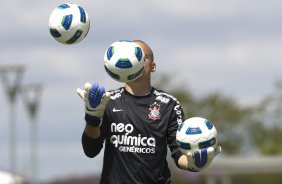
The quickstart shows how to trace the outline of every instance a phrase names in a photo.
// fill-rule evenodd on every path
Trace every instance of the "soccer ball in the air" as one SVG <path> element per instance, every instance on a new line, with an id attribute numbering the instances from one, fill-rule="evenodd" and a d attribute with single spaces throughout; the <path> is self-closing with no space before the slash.
<path id="1" fill-rule="evenodd" d="M 74 44 L 79 42 L 85 38 L 89 30 L 90 26 L 90 21 L 87 12 L 80 6 L 76 4 L 65 3 L 55 8 L 52 12 L 49 19 L 49 23 L 48 27 L 51 34 L 58 42 L 65 44 Z"/>
<path id="2" fill-rule="evenodd" d="M 216 148 L 217 144 L 217 132 L 215 127 L 209 120 L 199 117 L 193 117 L 186 120 L 181 124 L 180 125 L 177 131 L 176 136 L 177 143 L 182 153 L 187 155 L 188 152 L 193 152 L 200 149 L 207 148 L 212 146 L 212 147 Z"/>
<path id="3" fill-rule="evenodd" d="M 117 81 L 122 82 L 129 82 L 134 80 L 141 76 L 143 74 L 144 66 L 144 53 L 140 46 L 137 44 L 131 41 L 117 41 L 110 45 L 106 51 L 104 57 L 104 66 L 106 71 L 110 77 Z"/>

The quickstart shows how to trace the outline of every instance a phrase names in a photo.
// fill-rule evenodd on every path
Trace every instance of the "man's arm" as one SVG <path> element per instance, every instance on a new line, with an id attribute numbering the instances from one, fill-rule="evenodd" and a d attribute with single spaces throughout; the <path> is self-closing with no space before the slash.
<path id="1" fill-rule="evenodd" d="M 102 131 L 106 128 L 104 126 L 108 125 L 107 124 L 107 116 L 104 116 L 103 118 L 103 122 L 102 122 L 100 127 L 93 127 L 92 124 L 86 123 L 84 131 L 82 137 L 82 144 L 85 155 L 91 158 L 92 158 L 99 154 L 102 148 L 103 148 L 104 138 L 106 133 Z"/>
<path id="2" fill-rule="evenodd" d="M 93 139 L 98 139 L 96 138 L 100 137 L 100 129 L 99 127 L 95 127 L 91 126 L 86 123 L 84 131 L 87 135 L 88 136 Z"/>
<path id="3" fill-rule="evenodd" d="M 85 155 L 92 158 L 96 156 L 101 150 L 103 146 L 103 139 L 101 136 L 100 127 L 102 123 L 105 110 L 107 104 L 110 98 L 110 96 L 109 92 L 105 92 L 105 89 L 97 84 L 91 85 L 90 83 L 86 83 L 84 89 L 84 90 L 78 88 L 77 91 L 78 95 L 84 100 L 85 104 L 85 119 L 86 123 L 84 131 L 82 137 L 82 144 Z"/>
<path id="4" fill-rule="evenodd" d="M 103 140 L 100 135 L 100 129 L 98 128 L 92 127 L 86 124 L 85 130 L 84 131 L 82 135 L 82 145 L 84 152 L 86 156 L 92 158 L 98 155 L 103 147 Z"/>

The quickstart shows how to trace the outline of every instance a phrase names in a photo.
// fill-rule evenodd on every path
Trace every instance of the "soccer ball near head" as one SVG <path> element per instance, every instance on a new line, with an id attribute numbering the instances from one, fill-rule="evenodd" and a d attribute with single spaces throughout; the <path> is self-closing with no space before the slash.
<path id="1" fill-rule="evenodd" d="M 89 30 L 90 26 L 90 21 L 87 12 L 80 6 L 76 4 L 65 3 L 55 8 L 52 12 L 49 19 L 49 25 L 48 25 L 51 35 L 59 42 L 65 44 L 74 44 L 79 42 L 85 38 Z"/>
<path id="2" fill-rule="evenodd" d="M 183 154 L 187 155 L 188 152 L 193 152 L 196 150 L 202 149 L 203 148 L 207 148 L 211 146 L 215 148 L 216 148 L 217 144 L 217 132 L 215 127 L 209 120 L 199 117 L 193 117 L 186 120 L 181 124 L 180 125 L 177 131 L 176 136 L 177 143 L 180 149 Z"/>
<path id="3" fill-rule="evenodd" d="M 117 81 L 122 82 L 129 82 L 134 80 L 141 76 L 143 72 L 144 68 L 144 53 L 140 46 L 137 44 L 131 41 L 117 41 L 110 45 L 106 51 L 104 57 L 104 66 L 106 71 L 111 78 Z"/>

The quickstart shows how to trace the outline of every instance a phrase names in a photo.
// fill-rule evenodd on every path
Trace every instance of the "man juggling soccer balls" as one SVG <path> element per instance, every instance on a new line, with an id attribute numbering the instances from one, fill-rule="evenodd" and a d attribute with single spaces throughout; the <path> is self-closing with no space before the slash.
<path id="1" fill-rule="evenodd" d="M 156 71 L 156 65 L 152 51 L 146 43 L 140 40 L 133 41 L 122 41 L 116 42 L 109 47 L 105 53 L 104 64 L 105 69 L 109 76 L 115 80 L 124 83 L 124 86 L 115 90 L 107 91 L 102 87 L 95 83 L 94 84 L 86 83 L 83 89 L 77 89 L 77 93 L 85 101 L 85 118 L 86 124 L 82 136 L 82 144 L 84 152 L 87 156 L 92 158 L 99 154 L 104 146 L 104 153 L 103 166 L 100 184 L 118 184 L 122 183 L 135 184 L 165 184 L 172 183 L 171 176 L 167 160 L 167 147 L 171 152 L 171 156 L 179 168 L 196 172 L 204 169 L 208 167 L 214 158 L 222 149 L 215 143 L 217 139 L 206 140 L 196 149 L 188 151 L 182 151 L 188 148 L 190 144 L 177 139 L 176 134 L 184 136 L 185 132 L 190 135 L 198 134 L 202 131 L 197 127 L 190 127 L 184 123 L 184 114 L 181 106 L 177 99 L 165 91 L 154 88 L 151 84 L 151 73 Z M 212 123 L 206 122 L 202 124 L 212 131 Z M 182 135 L 185 126 L 187 128 Z"/>

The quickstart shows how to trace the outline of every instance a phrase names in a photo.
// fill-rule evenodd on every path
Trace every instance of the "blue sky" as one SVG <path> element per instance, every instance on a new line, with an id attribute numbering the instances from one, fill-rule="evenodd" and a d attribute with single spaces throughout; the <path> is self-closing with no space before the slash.
<path id="1" fill-rule="evenodd" d="M 103 58 L 106 48 L 115 41 L 125 39 L 131 40 L 140 39 L 148 43 L 154 51 L 158 73 L 173 75 L 173 80 L 176 86 L 184 86 L 190 89 L 197 95 L 202 95 L 217 91 L 235 98 L 242 104 L 249 104 L 257 102 L 264 97 L 272 93 L 274 82 L 282 78 L 281 70 L 282 46 L 281 1 L 277 0 L 247 0 L 206 0 L 202 1 L 192 0 L 177 0 L 171 1 L 157 0 L 151 1 L 147 0 L 139 1 L 126 0 L 114 1 L 107 0 L 101 1 L 71 1 L 79 4 L 87 10 L 91 20 L 91 27 L 87 37 L 80 43 L 69 46 L 60 44 L 53 39 L 49 33 L 48 28 L 49 15 L 55 7 L 67 1 L 50 0 L 46 1 L 18 0 L 12 0 L 3 2 L 0 8 L 1 29 L 0 60 L 1 65 L 19 64 L 25 66 L 25 71 L 23 83 L 42 83 L 44 88 L 37 120 L 39 131 L 39 177 L 42 181 L 46 181 L 71 175 L 81 175 L 95 172 L 100 173 L 102 166 L 102 153 L 95 159 L 87 159 L 82 152 L 80 140 L 84 125 L 83 114 L 83 104 L 76 93 L 76 87 L 83 87 L 85 82 L 97 82 L 109 89 L 113 89 L 122 85 L 109 78 L 103 68 Z M 15 114 L 17 120 L 18 154 L 18 171 L 29 176 L 29 137 L 30 127 L 29 118 L 25 110 L 22 100 L 18 97 Z M 8 153 L 8 106 L 7 99 L 1 85 L 0 96 L 0 152 L 0 168 L 9 170 Z"/>

